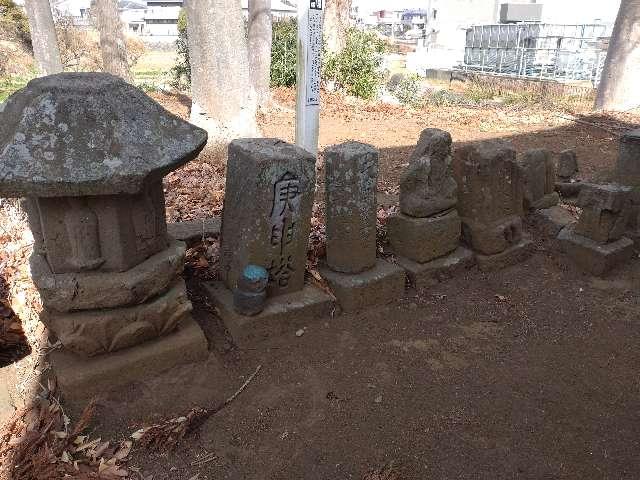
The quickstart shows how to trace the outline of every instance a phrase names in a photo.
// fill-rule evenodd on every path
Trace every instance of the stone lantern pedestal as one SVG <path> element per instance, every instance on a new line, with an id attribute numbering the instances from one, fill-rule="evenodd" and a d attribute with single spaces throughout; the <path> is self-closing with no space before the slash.
<path id="1" fill-rule="evenodd" d="M 0 116 L 0 196 L 23 197 L 35 243 L 31 263 L 32 278 L 40 293 L 44 309 L 41 318 L 64 348 L 51 354 L 50 359 L 66 401 L 78 405 L 95 395 L 139 380 L 181 363 L 205 359 L 208 353 L 204 334 L 190 316 L 191 307 L 181 275 L 186 245 L 168 238 L 161 177 L 195 157 L 206 143 L 206 132 L 170 114 L 145 94 L 120 79 L 107 74 L 58 74 L 35 80 L 9 98 Z"/>

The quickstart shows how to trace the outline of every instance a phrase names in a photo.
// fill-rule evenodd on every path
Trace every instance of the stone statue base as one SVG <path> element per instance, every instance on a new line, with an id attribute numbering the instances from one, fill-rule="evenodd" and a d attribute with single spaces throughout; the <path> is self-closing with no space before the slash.
<path id="1" fill-rule="evenodd" d="M 457 212 L 453 210 L 445 214 L 426 218 L 419 218 L 400 213 L 391 216 L 388 220 L 388 238 L 394 253 L 419 263 L 425 263 L 448 254 L 458 247 L 461 231 L 461 222 Z"/>
<path id="2" fill-rule="evenodd" d="M 558 236 L 561 251 L 568 254 L 571 259 L 581 268 L 596 276 L 601 276 L 613 269 L 617 266 L 627 261 L 633 256 L 634 250 L 634 242 L 625 236 L 613 242 L 602 244 L 598 243 L 593 240 L 578 234 L 574 230 L 575 225 L 570 225 L 562 230 Z"/>
<path id="3" fill-rule="evenodd" d="M 490 271 L 502 269 L 522 262 L 531 256 L 533 253 L 535 245 L 532 240 L 525 236 L 523 236 L 518 243 L 511 245 L 505 250 L 499 253 L 491 255 L 476 254 L 476 260 L 479 268 L 483 271 Z"/>
<path id="4" fill-rule="evenodd" d="M 344 312 L 350 312 L 364 309 L 376 305 L 381 305 L 393 302 L 404 295 L 405 283 L 405 274 L 402 268 L 378 258 L 376 264 L 373 268 L 357 274 L 347 274 L 336 272 L 325 266 L 319 269 L 321 275 L 328 283 L 339 304 Z"/>
<path id="5" fill-rule="evenodd" d="M 178 365 L 204 361 L 208 356 L 207 340 L 198 324 L 188 315 L 181 323 L 177 330 L 171 334 L 130 348 L 90 358 L 82 358 L 66 350 L 51 352 L 49 359 L 63 396 L 66 411 L 72 415 L 80 414 L 88 402 L 93 398 L 128 385 L 135 384 Z"/>
<path id="6" fill-rule="evenodd" d="M 404 269 L 412 287 L 418 290 L 430 287 L 447 280 L 474 266 L 476 263 L 475 254 L 469 249 L 460 246 L 455 250 L 446 256 L 424 263 L 419 263 L 404 257 L 397 257 L 397 263 Z"/>
<path id="7" fill-rule="evenodd" d="M 266 306 L 262 312 L 254 316 L 243 316 L 234 311 L 232 291 L 226 288 L 223 282 L 209 282 L 203 284 L 207 296 L 217 308 L 220 316 L 237 346 L 241 347 L 254 344 L 271 336 L 286 335 L 293 335 L 296 330 L 307 326 L 314 320 L 324 317 L 328 317 L 334 309 L 333 298 L 318 288 L 308 285 L 299 291 L 268 298 Z"/>

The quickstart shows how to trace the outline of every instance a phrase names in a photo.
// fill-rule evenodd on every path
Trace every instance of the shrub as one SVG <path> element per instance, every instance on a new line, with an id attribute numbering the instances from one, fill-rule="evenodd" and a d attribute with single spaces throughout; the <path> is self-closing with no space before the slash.
<path id="1" fill-rule="evenodd" d="M 31 48 L 31 40 L 28 19 L 22 10 L 17 6 L 13 0 L 0 0 L 0 40 L 17 41 L 27 48 Z"/>
<path id="2" fill-rule="evenodd" d="M 172 86 L 180 90 L 186 90 L 190 88 L 191 82 L 191 71 L 188 44 L 187 19 L 185 10 L 181 9 L 179 16 L 177 28 L 178 28 L 178 39 L 176 40 L 177 58 L 177 63 L 171 70 L 172 81 L 171 82 Z"/>
<path id="3" fill-rule="evenodd" d="M 415 107 L 419 106 L 422 102 L 420 96 L 420 80 L 418 76 L 414 74 L 411 75 L 403 76 L 399 79 L 395 78 L 397 83 L 393 82 L 394 78 L 389 82 L 390 86 L 390 90 L 393 94 L 403 105 L 407 105 Z"/>
<path id="4" fill-rule="evenodd" d="M 73 16 L 58 16 L 56 20 L 56 30 L 62 63 L 65 70 L 76 71 L 103 71 L 103 64 L 99 39 L 99 35 L 96 31 L 79 28 L 73 24 Z M 127 61 L 130 68 L 136 63 L 143 54 L 145 50 L 144 44 L 140 39 L 125 35 L 127 54 Z"/>
<path id="5" fill-rule="evenodd" d="M 367 99 L 375 97 L 383 78 L 381 67 L 384 52 L 388 49 L 386 43 L 374 32 L 350 28 L 348 32 L 345 48 L 337 54 L 325 53 L 323 65 L 323 76 L 325 81 L 330 80 L 334 81 L 338 87 L 344 89 L 348 94 Z"/>
<path id="6" fill-rule="evenodd" d="M 271 69 L 270 73 L 271 85 L 275 87 L 290 87 L 296 85 L 297 71 L 297 21 L 293 19 L 277 21 L 273 25 L 273 39 L 271 57 Z"/>

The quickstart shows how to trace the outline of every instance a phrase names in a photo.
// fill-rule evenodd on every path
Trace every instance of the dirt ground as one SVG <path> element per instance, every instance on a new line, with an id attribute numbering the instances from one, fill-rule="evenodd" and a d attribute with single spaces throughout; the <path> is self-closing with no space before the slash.
<path id="1" fill-rule="evenodd" d="M 196 317 L 210 341 L 210 358 L 202 365 L 177 367 L 163 375 L 111 395 L 99 403 L 94 434 L 120 440 L 142 426 L 185 413 L 192 406 L 214 406 L 232 394 L 260 364 L 261 371 L 242 394 L 173 450 L 135 450 L 128 464 L 138 467 L 144 480 L 267 479 L 369 480 L 486 479 L 640 479 L 640 379 L 640 331 L 636 325 L 640 303 L 640 263 L 637 258 L 601 280 L 584 274 L 554 250 L 554 244 L 533 233 L 538 251 L 526 262 L 498 272 L 483 273 L 474 268 L 449 281 L 421 292 L 411 291 L 388 306 L 316 321 L 304 321 L 305 333 L 274 336 L 243 350 L 235 346 L 201 295 L 200 279 L 215 276 L 215 265 L 187 266 L 186 274 Z M 520 151 L 543 146 L 555 152 L 576 147 L 583 179 L 607 179 L 615 163 L 618 134 L 639 122 L 633 115 L 573 117 L 566 113 L 537 109 L 431 107 L 416 111 L 388 105 L 370 104 L 327 93 L 321 121 L 321 147 L 351 139 L 372 143 L 381 150 L 380 191 L 396 193 L 398 179 L 422 128 L 437 127 L 450 131 L 456 144 L 490 138 L 508 137 Z M 169 219 L 178 220 L 219 214 L 224 193 L 224 154 L 212 154 L 170 175 L 165 184 Z M 260 115 L 264 135 L 293 140 L 293 91 L 277 91 L 276 105 Z M 155 96 L 179 115 L 188 115 L 188 98 Z M 197 255 L 204 247 L 193 247 L 190 254 Z"/>

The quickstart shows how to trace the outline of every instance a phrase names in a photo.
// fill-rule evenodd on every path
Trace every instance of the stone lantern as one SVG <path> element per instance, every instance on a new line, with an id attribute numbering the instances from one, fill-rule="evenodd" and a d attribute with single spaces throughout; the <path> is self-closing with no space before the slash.
<path id="1" fill-rule="evenodd" d="M 35 244 L 31 264 L 32 277 L 41 295 L 44 309 L 41 317 L 65 348 L 51 357 L 60 385 L 68 397 L 81 390 L 86 397 L 112 385 L 105 379 L 112 372 L 116 384 L 136 381 L 138 376 L 207 357 L 206 342 L 202 332 L 190 316 L 191 307 L 181 275 L 186 245 L 167 237 L 162 179 L 164 175 L 196 157 L 206 143 L 207 133 L 171 114 L 141 91 L 117 77 L 100 73 L 68 73 L 35 79 L 8 99 L 0 114 L 0 197 L 24 197 Z"/>

